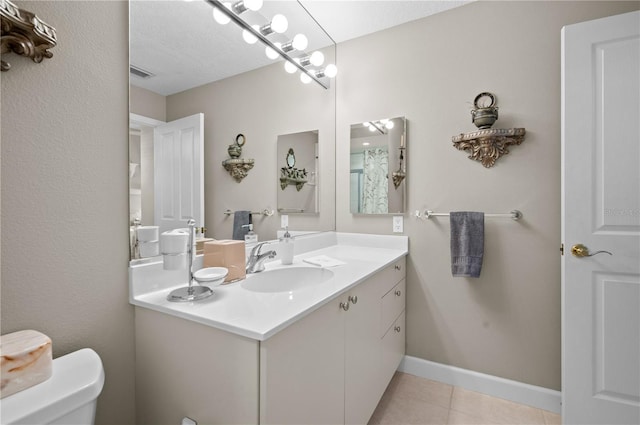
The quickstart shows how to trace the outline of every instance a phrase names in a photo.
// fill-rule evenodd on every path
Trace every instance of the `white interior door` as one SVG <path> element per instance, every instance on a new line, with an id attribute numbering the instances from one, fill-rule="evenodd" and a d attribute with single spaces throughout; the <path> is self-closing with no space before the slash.
<path id="1" fill-rule="evenodd" d="M 562 261 L 563 337 L 563 424 L 640 424 L 640 76 L 640 11 L 564 27 L 562 34 L 562 147 L 563 151 L 562 194 L 562 239 L 565 249 Z M 572 254 L 572 245 L 583 244 L 593 256 L 578 257 Z M 594 254 L 601 249 L 613 254 Z"/>
<path id="2" fill-rule="evenodd" d="M 203 149 L 203 125 L 204 117 L 202 112 L 188 117 L 157 126 L 154 130 L 154 207 L 155 223 L 161 232 L 173 229 L 186 227 L 187 220 L 194 218 L 197 227 L 204 226 L 204 205 L 203 184 L 204 180 Z"/>

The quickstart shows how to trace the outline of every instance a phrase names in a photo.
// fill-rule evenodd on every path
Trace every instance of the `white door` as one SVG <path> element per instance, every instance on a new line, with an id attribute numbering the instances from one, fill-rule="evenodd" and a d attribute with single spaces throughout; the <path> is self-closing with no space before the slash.
<path id="1" fill-rule="evenodd" d="M 562 356 L 563 424 L 640 424 L 640 34 L 640 11 L 564 27 L 562 34 L 562 145 L 563 159 L 562 182 L 562 240 L 565 248 L 562 260 L 563 352 Z M 572 253 L 572 246 L 582 243 L 592 256 L 578 257 Z M 612 253 L 595 254 L 601 249 Z"/>
<path id="2" fill-rule="evenodd" d="M 178 228 L 186 227 L 187 220 L 194 218 L 197 227 L 204 227 L 204 205 L 203 184 L 204 180 L 203 149 L 203 125 L 204 117 L 202 112 L 194 115 L 154 127 L 154 223 L 159 226 L 160 232 Z"/>

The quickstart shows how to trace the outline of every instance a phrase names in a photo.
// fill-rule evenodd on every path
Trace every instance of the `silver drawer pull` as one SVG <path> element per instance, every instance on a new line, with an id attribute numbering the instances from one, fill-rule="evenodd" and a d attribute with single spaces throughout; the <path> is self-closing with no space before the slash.
<path id="1" fill-rule="evenodd" d="M 395 293 L 395 295 L 399 297 L 402 294 L 400 290 L 396 290 Z"/>
<path id="2" fill-rule="evenodd" d="M 397 271 L 401 270 L 401 266 L 400 265 L 396 265 L 394 266 L 395 270 L 399 270 Z"/>
<path id="3" fill-rule="evenodd" d="M 401 332 L 401 327 L 399 326 L 395 326 L 394 329 L 394 331 L 398 333 Z"/>
<path id="4" fill-rule="evenodd" d="M 348 311 L 349 309 L 349 305 L 348 301 L 347 303 L 340 302 L 340 303 L 339 307 L 345 311 Z"/>
<path id="5" fill-rule="evenodd" d="M 356 296 L 349 296 L 348 298 L 348 302 L 350 302 L 354 304 L 357 304 L 358 300 L 358 297 Z"/>

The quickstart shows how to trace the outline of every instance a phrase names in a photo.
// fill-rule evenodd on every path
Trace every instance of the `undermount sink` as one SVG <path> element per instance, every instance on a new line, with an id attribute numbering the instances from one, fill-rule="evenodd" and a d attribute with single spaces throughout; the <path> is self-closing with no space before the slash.
<path id="1" fill-rule="evenodd" d="M 327 281 L 333 277 L 333 272 L 324 268 L 314 267 L 289 267 L 262 271 L 264 272 L 248 275 L 241 285 L 245 289 L 255 292 L 266 292 L 270 293 L 281 292 L 289 292 L 320 284 Z"/>

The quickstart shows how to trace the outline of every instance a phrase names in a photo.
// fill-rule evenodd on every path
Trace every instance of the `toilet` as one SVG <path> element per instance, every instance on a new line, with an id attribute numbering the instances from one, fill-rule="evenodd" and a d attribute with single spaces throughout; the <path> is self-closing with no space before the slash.
<path id="1" fill-rule="evenodd" d="M 91 349 L 85 348 L 60 357 L 53 360 L 52 375 L 48 380 L 0 400 L 0 410 L 2 418 L 2 425 L 17 424 L 42 424 L 89 425 L 94 423 L 97 399 L 103 387 L 104 381 L 104 371 L 101 360 L 97 353 Z"/>

